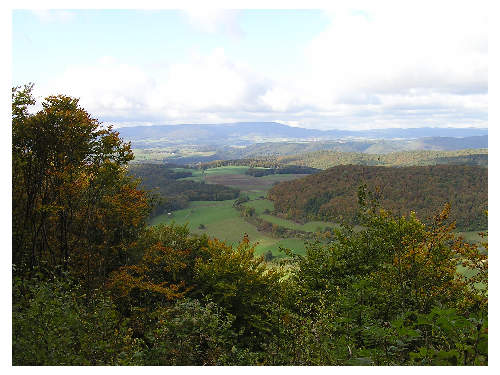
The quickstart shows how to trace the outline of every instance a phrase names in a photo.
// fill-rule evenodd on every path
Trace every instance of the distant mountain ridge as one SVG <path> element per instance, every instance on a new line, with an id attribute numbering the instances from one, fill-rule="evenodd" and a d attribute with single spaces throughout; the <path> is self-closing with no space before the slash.
<path id="1" fill-rule="evenodd" d="M 319 141 L 364 138 L 365 139 L 412 139 L 428 137 L 450 137 L 457 138 L 477 136 L 486 136 L 488 132 L 487 128 L 438 128 L 378 129 L 353 131 L 355 130 L 323 130 L 294 127 L 275 122 L 240 122 L 238 123 L 214 124 L 187 124 L 125 127 L 117 129 L 122 137 L 133 142 L 136 147 L 149 145 L 154 147 L 160 144 L 190 144 L 245 145 L 255 143 L 289 141 Z"/>

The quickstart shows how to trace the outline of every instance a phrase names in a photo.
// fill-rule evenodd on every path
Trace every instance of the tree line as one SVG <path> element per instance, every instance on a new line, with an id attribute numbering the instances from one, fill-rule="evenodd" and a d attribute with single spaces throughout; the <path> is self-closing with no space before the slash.
<path id="1" fill-rule="evenodd" d="M 129 165 L 128 170 L 130 175 L 140 179 L 140 188 L 148 191 L 157 200 L 152 212 L 152 216 L 160 215 L 165 212 L 182 209 L 187 207 L 190 201 L 197 201 L 201 200 L 216 201 L 232 199 L 236 199 L 239 195 L 239 190 L 234 188 L 216 184 L 206 184 L 202 182 L 183 180 L 183 178 L 192 176 L 192 172 L 187 170 L 180 170 L 171 164 L 155 164 L 142 163 L 138 164 Z"/>
<path id="2" fill-rule="evenodd" d="M 320 171 L 319 169 L 303 166 L 288 165 L 284 166 L 262 169 L 264 168 L 257 168 L 251 167 L 244 173 L 255 177 L 260 177 L 268 175 L 277 174 L 312 174 Z"/>
<path id="3" fill-rule="evenodd" d="M 379 166 L 421 166 L 445 164 L 453 164 L 477 166 L 488 168 L 488 149 L 465 149 L 465 150 L 445 151 L 426 150 L 404 151 L 385 153 L 343 152 L 339 151 L 325 150 L 295 155 L 279 156 L 275 161 L 285 164 L 293 164 L 307 166 L 322 169 L 327 169 L 339 165 L 356 165 Z"/>

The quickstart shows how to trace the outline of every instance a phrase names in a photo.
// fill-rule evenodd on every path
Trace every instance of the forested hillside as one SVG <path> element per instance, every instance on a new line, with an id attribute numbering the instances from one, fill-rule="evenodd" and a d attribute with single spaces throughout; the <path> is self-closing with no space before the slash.
<path id="1" fill-rule="evenodd" d="M 467 150 L 447 151 L 434 151 L 430 150 L 395 152 L 383 154 L 370 154 L 358 152 L 321 151 L 288 156 L 282 156 L 275 159 L 277 163 L 301 165 L 322 169 L 326 169 L 338 165 L 347 165 L 351 164 L 356 165 L 403 166 L 419 166 L 445 164 L 452 164 L 475 165 L 484 167 L 488 166 L 488 149 L 465 149 Z"/>
<path id="2" fill-rule="evenodd" d="M 273 194 L 277 200 L 279 191 L 299 199 L 297 187 L 303 186 L 305 195 L 322 190 L 325 176 L 344 183 L 344 197 L 357 196 L 359 229 L 347 225 L 338 229 L 329 243 L 308 244 L 304 256 L 284 248 L 287 259 L 269 262 L 255 255 L 253 241 L 243 232 L 239 244 L 232 246 L 206 235 L 192 235 L 186 226 L 146 225 L 153 202 L 126 169 L 133 156 L 129 143 L 124 143 L 117 132 L 100 124 L 73 98 L 61 95 L 46 98 L 37 112 L 29 110 L 35 103 L 31 85 L 12 89 L 12 365 L 145 365 L 152 366 L 197 365 L 488 365 L 488 243 L 476 247 L 456 237 L 447 204 L 437 210 L 429 226 L 413 216 L 405 217 L 382 210 L 369 190 L 355 185 L 356 170 L 371 173 L 368 167 L 344 167 L 345 174 L 328 171 L 307 177 L 286 192 L 280 184 Z M 387 184 L 403 185 L 395 171 L 407 170 L 407 188 L 420 184 L 420 192 L 411 194 L 429 196 L 429 182 L 440 182 L 438 192 L 450 185 L 456 192 L 459 181 L 480 197 L 477 181 L 485 182 L 485 169 L 453 166 L 398 169 L 377 169 Z M 184 172 L 144 167 L 143 178 L 162 173 L 167 182 Z M 317 186 L 303 183 L 317 180 Z"/>
<path id="3" fill-rule="evenodd" d="M 488 149 L 465 149 L 467 150 L 445 151 L 437 151 L 429 150 L 394 152 L 382 154 L 371 154 L 359 152 L 322 151 L 301 153 L 293 155 L 283 156 L 261 156 L 253 158 L 217 160 L 195 164 L 204 169 L 230 165 L 237 166 L 243 166 L 273 168 L 295 167 L 300 166 L 324 170 L 339 165 L 399 166 L 419 166 L 449 164 L 457 164 L 478 166 L 488 168 Z"/>
<path id="4" fill-rule="evenodd" d="M 418 217 L 424 220 L 432 216 L 435 211 L 445 203 L 450 203 L 452 207 L 451 216 L 457 223 L 457 227 L 462 230 L 479 230 L 487 228 L 487 218 L 485 214 L 488 200 L 488 178 L 487 169 L 469 166 L 455 165 L 445 165 L 418 167 L 403 167 L 397 168 L 347 165 L 334 167 L 323 172 L 293 181 L 280 183 L 269 191 L 268 196 L 274 203 L 275 210 L 288 218 L 299 220 L 324 220 L 357 222 L 357 203 L 356 190 L 361 185 L 366 184 L 371 191 L 376 191 L 382 206 L 398 214 L 409 215 L 411 211 L 415 211 Z"/>

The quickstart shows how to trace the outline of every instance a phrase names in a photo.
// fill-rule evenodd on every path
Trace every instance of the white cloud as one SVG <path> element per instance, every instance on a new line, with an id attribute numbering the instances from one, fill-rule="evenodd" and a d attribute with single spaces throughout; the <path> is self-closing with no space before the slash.
<path id="1" fill-rule="evenodd" d="M 89 66 L 71 67 L 49 84 L 53 91 L 80 97 L 83 105 L 98 118 L 120 122 L 167 123 L 199 123 L 245 121 L 280 121 L 296 125 L 323 128 L 333 127 L 344 128 L 442 126 L 487 126 L 488 102 L 488 53 L 487 10 L 475 3 L 463 8 L 458 2 L 452 8 L 440 7 L 440 1 L 428 6 L 394 3 L 387 8 L 371 2 L 363 4 L 363 8 L 344 7 L 327 11 L 331 24 L 314 38 L 303 52 L 307 63 L 305 69 L 282 80 L 252 70 L 250 66 L 227 55 L 225 49 L 219 48 L 206 55 L 193 55 L 189 61 L 167 65 L 156 65 L 152 71 L 107 58 Z M 188 18 L 203 31 L 239 33 L 234 12 L 187 11 Z"/>
<path id="2" fill-rule="evenodd" d="M 62 93 L 81 98 L 82 104 L 90 110 L 103 116 L 114 114 L 121 114 L 125 116 L 130 112 L 143 110 L 147 108 L 147 98 L 155 81 L 139 68 L 116 61 L 109 57 L 104 57 L 92 66 L 74 66 L 69 68 L 51 82 L 49 87 L 42 87 L 43 95 Z"/>
<path id="3" fill-rule="evenodd" d="M 161 122 L 208 122 L 225 121 L 236 112 L 259 111 L 258 97 L 265 89 L 265 80 L 249 70 L 245 65 L 234 63 L 225 56 L 223 49 L 215 49 L 210 55 L 193 57 L 191 61 L 183 64 L 175 64 L 158 67 L 153 71 L 147 71 L 139 67 L 125 64 L 108 57 L 103 58 L 91 66 L 73 66 L 46 85 L 37 90 L 41 96 L 45 96 L 60 93 L 80 98 L 81 105 L 100 118 L 120 120 L 139 120 Z"/>
<path id="4" fill-rule="evenodd" d="M 228 60 L 222 49 L 215 49 L 212 54 L 206 57 L 199 57 L 186 64 L 176 64 L 169 67 L 165 82 L 158 85 L 155 95 L 158 99 L 171 106 L 198 111 L 210 110 L 212 108 L 216 108 L 222 111 L 232 108 L 245 105 L 245 101 L 253 99 L 247 95 L 251 81 L 250 73 Z"/>
<path id="5" fill-rule="evenodd" d="M 49 23 L 54 22 L 59 22 L 66 23 L 72 21 L 75 15 L 74 12 L 66 10 L 56 10 L 40 9 L 38 10 L 33 10 L 33 13 L 43 22 Z"/>
<path id="6" fill-rule="evenodd" d="M 224 33 L 232 37 L 241 37 L 243 33 L 237 21 L 238 14 L 238 10 L 210 9 L 199 7 L 195 7 L 184 11 L 189 23 L 195 28 L 203 32 L 214 33 Z"/>
<path id="7" fill-rule="evenodd" d="M 272 87 L 268 90 L 260 98 L 261 102 L 266 105 L 272 110 L 278 112 L 284 112 L 292 108 L 292 105 L 294 105 L 297 99 L 292 91 L 288 90 L 283 87 Z"/>
<path id="8" fill-rule="evenodd" d="M 309 77 L 309 90 L 315 92 L 319 91 L 333 103 L 342 101 L 343 96 L 361 92 L 371 94 L 403 92 L 414 89 L 425 89 L 445 92 L 483 90 L 487 88 L 488 76 L 487 31 L 486 13 L 475 7 L 463 8 L 438 9 L 439 1 L 435 6 L 426 8 L 401 2 L 399 9 L 393 3 L 390 8 L 373 8 L 366 11 L 364 16 L 354 13 L 352 9 L 344 9 L 331 13 L 331 25 L 313 41 L 306 52 L 309 58 L 312 73 Z"/>
<path id="9" fill-rule="evenodd" d="M 326 12 L 330 18 L 330 25 L 310 43 L 304 52 L 308 61 L 307 70 L 294 77 L 295 89 L 290 91 L 290 82 L 277 83 L 260 99 L 276 111 L 300 112 L 305 108 L 310 108 L 326 116 L 334 116 L 337 112 L 354 119 L 359 116 L 359 125 L 363 122 L 367 106 L 373 114 L 372 119 L 383 119 L 387 113 L 387 126 L 391 125 L 391 111 L 396 102 L 399 107 L 407 107 L 409 111 L 415 111 L 420 105 L 426 117 L 433 116 L 424 110 L 428 106 L 459 116 L 461 111 L 475 110 L 480 114 L 487 115 L 488 57 L 487 10 L 478 3 L 462 7 L 458 3 L 447 9 L 438 2 L 434 4 L 410 4 L 406 2 L 392 3 L 386 7 L 373 3 L 363 3 L 362 11 L 354 6 L 346 6 Z M 487 126 L 487 120 L 480 120 L 471 125 Z M 416 118 L 413 127 L 426 118 Z"/>

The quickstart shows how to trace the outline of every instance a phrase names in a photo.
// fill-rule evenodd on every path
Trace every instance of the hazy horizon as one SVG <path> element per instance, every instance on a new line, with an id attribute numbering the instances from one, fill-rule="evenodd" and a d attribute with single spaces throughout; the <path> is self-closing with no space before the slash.
<path id="1" fill-rule="evenodd" d="M 233 122 L 195 123 L 167 123 L 145 124 L 130 124 L 118 123 L 114 124 L 114 128 L 140 127 L 169 126 L 196 125 L 225 125 L 248 124 L 259 123 L 263 124 L 268 123 L 275 123 L 292 127 L 314 130 L 327 131 L 331 130 L 344 131 L 358 131 L 377 130 L 400 129 L 422 129 L 426 128 L 433 129 L 478 129 L 476 130 L 488 129 L 487 123 L 485 127 L 461 126 L 437 126 L 409 127 L 378 128 L 355 128 L 349 129 L 340 127 L 325 129 L 310 127 L 304 127 L 299 124 L 288 124 L 278 121 L 261 121 L 257 122 L 253 121 L 237 121 Z"/>

